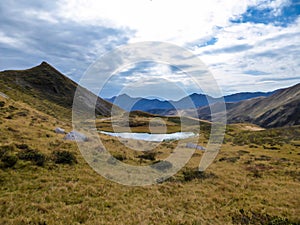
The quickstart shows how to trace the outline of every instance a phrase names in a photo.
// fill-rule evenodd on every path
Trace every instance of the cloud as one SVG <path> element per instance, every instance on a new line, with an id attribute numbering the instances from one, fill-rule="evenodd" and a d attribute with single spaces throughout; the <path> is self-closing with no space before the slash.
<path id="1" fill-rule="evenodd" d="M 300 54 L 299 35 L 300 20 L 298 19 L 287 27 L 282 27 L 271 24 L 239 23 L 230 25 L 217 34 L 218 42 L 214 45 L 199 48 L 195 50 L 202 60 L 207 64 L 225 93 L 229 94 L 232 90 L 243 91 L 241 90 L 254 91 L 258 90 L 265 91 L 273 90 L 276 87 L 280 88 L 281 85 L 290 86 L 300 81 L 300 71 L 298 55 Z M 235 46 L 253 46 L 246 49 L 238 48 L 239 51 L 232 51 L 226 55 L 226 50 L 236 49 Z M 260 82 L 260 78 L 264 77 L 269 73 L 269 82 Z M 278 82 L 278 78 L 284 78 L 282 82 Z M 296 79 L 288 79 L 284 80 L 288 76 Z M 261 71 L 260 74 L 253 71 Z M 236 85 L 235 89 L 232 85 Z"/>
<path id="2" fill-rule="evenodd" d="M 60 5 L 60 16 L 66 19 L 74 21 L 78 23 L 87 24 L 98 24 L 117 27 L 128 27 L 137 31 L 134 38 L 130 41 L 167 41 L 175 44 L 184 45 L 185 43 L 194 41 L 199 39 L 199 37 L 208 36 L 218 27 L 222 27 L 228 25 L 228 19 L 242 13 L 246 10 L 246 6 L 245 1 L 235 0 L 226 1 L 216 0 L 212 0 L 200 5 L 198 0 L 191 0 L 187 2 L 176 0 L 153 1 L 145 0 L 131 0 L 130 4 L 125 1 L 113 0 L 109 1 L 77 0 L 63 0 Z"/>
<path id="3" fill-rule="evenodd" d="M 160 41 L 173 43 L 183 47 L 192 52 L 203 61 L 214 75 L 225 94 L 242 91 L 268 91 L 283 85 L 291 85 L 299 81 L 300 66 L 299 62 L 300 44 L 299 46 L 300 12 L 298 0 L 214 0 L 203 2 L 196 0 L 185 1 L 173 0 L 158 1 L 140 0 L 123 1 L 117 0 L 106 1 L 102 0 L 60 0 L 56 1 L 20 0 L 0 1 L 0 69 L 14 69 L 30 67 L 38 64 L 45 59 L 77 82 L 87 67 L 103 53 L 121 45 L 143 41 Z M 146 64 L 130 65 L 122 70 L 109 84 L 103 92 L 112 95 L 132 81 L 131 89 L 126 89 L 132 93 L 140 93 L 143 88 L 167 96 L 167 92 L 176 90 L 175 86 L 180 85 L 190 92 L 200 92 L 198 87 L 191 84 L 191 81 L 175 68 L 154 65 Z M 160 88 L 154 87 L 161 82 L 173 85 L 164 85 Z M 178 60 L 185 57 L 174 53 L 174 57 Z"/>
<path id="4" fill-rule="evenodd" d="M 265 1 L 255 2 L 257 3 L 253 5 L 249 5 L 245 13 L 244 13 L 237 18 L 230 20 L 233 22 L 248 22 L 268 24 L 272 23 L 277 26 L 281 26 L 285 27 L 289 24 L 293 22 L 297 19 L 299 15 L 300 7 L 298 0 L 267 0 Z"/>
<path id="5" fill-rule="evenodd" d="M 224 53 L 225 54 L 229 54 L 233 53 L 240 52 L 251 49 L 252 47 L 253 49 L 253 46 L 246 44 L 242 44 L 238 45 L 235 45 L 228 47 L 223 48 L 214 50 L 212 51 L 206 51 L 202 53 L 207 54 L 220 54 Z"/>
<path id="6" fill-rule="evenodd" d="M 21 1 L 19 5 L 13 4 L 15 1 L 8 1 L 8 4 L 1 2 L 0 29 L 0 50 L 1 48 L 0 65 L 1 69 L 9 69 L 24 68 L 37 65 L 43 60 L 48 61 L 64 73 L 69 73 L 73 79 L 78 80 L 88 66 L 101 54 L 127 42 L 133 31 L 126 29 L 109 28 L 104 26 L 84 25 L 65 20 L 61 20 L 55 13 L 57 9 L 55 4 L 43 4 L 39 1 L 31 1 L 31 4 Z M 19 62 L 16 67 L 16 61 Z"/>
<path id="7" fill-rule="evenodd" d="M 243 74 L 257 75 L 258 76 L 263 75 L 267 75 L 270 74 L 263 71 L 253 70 L 248 70 L 243 72 L 245 73 Z"/>
<path id="8" fill-rule="evenodd" d="M 183 91 L 184 94 L 188 93 L 192 90 L 200 88 L 192 81 L 190 77 L 182 71 L 169 65 L 160 63 L 152 62 L 142 62 L 132 65 L 130 65 L 122 70 L 113 75 L 110 79 L 105 85 L 100 95 L 107 97 L 111 97 L 117 94 L 121 94 L 125 93 L 130 95 L 134 97 L 145 96 L 159 96 L 166 99 L 178 99 L 182 97 Z M 113 93 L 112 90 L 118 91 Z"/>

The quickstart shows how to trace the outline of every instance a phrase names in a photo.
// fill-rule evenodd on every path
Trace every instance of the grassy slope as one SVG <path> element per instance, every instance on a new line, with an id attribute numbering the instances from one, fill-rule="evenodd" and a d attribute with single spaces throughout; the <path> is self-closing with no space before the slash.
<path id="1" fill-rule="evenodd" d="M 264 127 L 277 127 L 286 126 L 299 125 L 300 121 L 300 84 L 298 84 L 293 86 L 279 91 L 273 95 L 265 98 L 250 99 L 250 100 L 240 102 L 234 107 L 228 111 L 228 120 L 233 122 L 236 121 L 248 121 L 253 122 L 260 125 Z"/>
<path id="2" fill-rule="evenodd" d="M 266 128 L 299 125 L 300 123 L 300 83 L 291 87 L 283 89 L 270 96 L 266 97 L 261 97 L 245 100 L 239 102 L 231 103 L 226 103 L 227 113 L 227 123 L 233 123 L 246 122 L 253 123 Z M 206 120 L 211 120 L 211 110 L 209 106 L 205 106 L 203 107 L 199 107 L 197 111 L 199 118 Z M 223 112 L 222 114 L 223 107 L 218 108 L 218 106 L 222 106 L 222 104 L 216 103 L 214 106 L 215 118 L 223 118 Z M 187 115 L 194 116 L 194 110 L 188 109 L 184 110 L 178 110 L 183 115 Z M 170 111 L 171 114 L 177 112 Z"/>
<path id="3" fill-rule="evenodd" d="M 62 74 L 53 67 L 45 62 L 43 62 L 38 66 L 25 70 L 12 70 L 0 72 L 0 90 L 11 98 L 25 102 L 35 108 L 59 119 L 70 120 L 72 116 L 72 109 L 74 94 L 78 85 L 74 82 Z M 112 104 L 98 97 L 98 103 L 95 110 L 97 114 L 109 116 Z M 80 89 L 86 101 L 94 95 L 85 89 Z M 83 104 L 83 108 L 87 106 Z"/>
<path id="4" fill-rule="evenodd" d="M 52 131 L 57 125 L 71 131 L 71 124 L 60 121 L 48 115 L 37 111 L 22 103 L 4 99 L 0 96 L 0 101 L 5 101 L 5 106 L 0 108 L 0 123 L 1 141 L 0 146 L 24 143 L 48 156 L 55 150 L 68 150 L 76 155 L 78 163 L 73 165 L 61 165 L 48 161 L 41 167 L 19 160 L 13 168 L 0 169 L 0 224 L 151 224 L 239 224 L 251 220 L 253 225 L 273 220 L 275 216 L 299 222 L 300 206 L 299 197 L 300 183 L 299 137 L 295 136 L 293 140 L 284 142 L 278 137 L 276 142 L 281 143 L 278 150 L 264 149 L 265 143 L 258 143 L 254 146 L 236 141 L 235 137 L 242 132 L 242 137 L 246 138 L 254 132 L 244 131 L 243 125 L 229 126 L 227 140 L 216 160 L 200 178 L 187 181 L 199 163 L 202 153 L 198 150 L 184 169 L 166 183 L 144 187 L 127 187 L 106 180 L 91 169 L 80 155 L 75 143 L 62 140 L 63 136 Z M 124 151 L 124 147 L 113 138 L 103 136 L 104 144 L 116 154 Z M 127 154 L 127 161 L 133 163 L 141 160 Z M 175 143 L 166 143 L 161 146 L 160 151 L 166 150 Z M 144 159 L 144 163 L 152 163 L 151 160 Z M 288 132 L 282 132 L 281 136 L 288 135 Z M 263 136 L 267 131 L 259 131 Z M 158 151 L 156 158 L 162 157 Z M 300 132 L 298 127 L 291 135 L 295 132 Z M 291 140 L 284 136 L 283 140 Z"/>

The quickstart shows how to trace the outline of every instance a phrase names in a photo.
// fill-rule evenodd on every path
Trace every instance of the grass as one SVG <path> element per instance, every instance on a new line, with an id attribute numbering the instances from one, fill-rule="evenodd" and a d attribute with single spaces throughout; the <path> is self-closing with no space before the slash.
<path id="1" fill-rule="evenodd" d="M 38 66 L 25 70 L 9 70 L 0 72 L 0 89 L 4 94 L 17 101 L 20 100 L 26 103 L 32 107 L 53 117 L 66 121 L 70 121 L 72 118 L 72 113 L 73 99 L 76 91 L 80 90 L 80 92 L 84 97 L 84 102 L 91 98 L 95 97 L 93 94 L 85 89 L 78 88 L 78 84 L 77 84 L 62 74 L 49 64 L 44 62 Z M 110 115 L 112 104 L 99 98 L 95 107 L 95 110 L 99 116 L 104 115 Z M 124 111 L 116 107 L 115 110 L 118 112 Z M 90 107 L 86 105 L 82 107 Z M 97 106 L 99 103 L 101 107 Z"/>
<path id="2" fill-rule="evenodd" d="M 45 154 L 45 161 L 42 167 L 30 161 L 18 159 L 14 165 L 0 169 L 0 224 L 299 224 L 300 206 L 300 161 L 299 157 L 300 153 L 297 136 L 299 128 L 275 129 L 263 131 L 246 131 L 234 125 L 228 127 L 226 141 L 214 162 L 203 174 L 195 171 L 204 152 L 197 150 L 184 168 L 165 182 L 156 185 L 141 187 L 124 186 L 110 181 L 97 174 L 85 161 L 78 150 L 76 143 L 63 140 L 63 134 L 56 134 L 53 130 L 57 127 L 61 127 L 68 131 L 72 130 L 71 124 L 40 112 L 23 103 L 0 97 L 0 101 L 5 102 L 0 105 L 1 157 L 6 154 L 18 157 L 18 153 L 30 148 L 36 153 Z M 117 158 L 125 163 L 136 165 L 150 165 L 167 157 L 172 151 L 177 142 L 161 142 L 155 149 L 153 153 L 139 152 L 131 150 L 114 138 L 102 135 L 103 143 Z M 67 151 L 76 158 L 77 163 L 63 164 L 56 164 L 52 157 L 57 152 Z M 280 148 L 276 150 L 263 148 L 272 144 Z M 172 118 L 168 123 L 176 127 L 176 119 Z M 249 136 L 262 141 L 256 142 L 248 141 Z M 145 120 L 140 114 L 134 120 Z M 269 142 L 268 136 L 275 139 L 274 143 Z M 199 140 L 205 144 L 204 136 Z M 102 121 L 101 126 L 110 124 Z M 242 141 L 236 144 L 235 138 Z"/>
<path id="3" fill-rule="evenodd" d="M 197 119 L 185 117 L 181 118 L 176 116 L 168 117 L 161 117 L 159 118 L 150 114 L 144 113 L 136 113 L 130 114 L 126 113 L 121 116 L 117 117 L 113 117 L 113 119 L 100 119 L 96 120 L 96 126 L 98 130 L 110 132 L 123 132 L 128 131 L 128 125 L 130 128 L 131 132 L 161 133 L 169 133 L 189 131 L 199 132 L 199 124 L 201 130 L 205 135 L 209 135 L 211 125 L 210 122 L 202 121 Z"/>

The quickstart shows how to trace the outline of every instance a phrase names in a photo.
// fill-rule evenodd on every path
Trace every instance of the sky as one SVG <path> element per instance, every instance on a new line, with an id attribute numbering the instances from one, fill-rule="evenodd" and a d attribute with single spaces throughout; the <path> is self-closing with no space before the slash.
<path id="1" fill-rule="evenodd" d="M 0 1 L 0 70 L 29 68 L 46 61 L 73 80 L 79 82 L 82 76 L 92 63 L 98 60 L 104 54 L 121 46 L 146 41 L 159 41 L 177 45 L 191 52 L 202 61 L 213 76 L 224 95 L 240 92 L 251 91 L 270 91 L 300 83 L 300 0 L 212 0 L 208 1 L 190 0 L 112 0 L 108 1 L 100 0 L 59 0 L 55 1 L 23 0 Z M 170 64 L 155 62 L 139 62 L 122 68 L 106 83 L 100 95 L 106 98 L 119 94 L 126 93 L 134 97 L 140 96 L 144 97 L 151 96 L 175 100 L 183 97 L 182 92 L 176 91 L 177 87 L 183 87 L 187 94 L 202 92 L 183 71 L 176 70 Z"/>

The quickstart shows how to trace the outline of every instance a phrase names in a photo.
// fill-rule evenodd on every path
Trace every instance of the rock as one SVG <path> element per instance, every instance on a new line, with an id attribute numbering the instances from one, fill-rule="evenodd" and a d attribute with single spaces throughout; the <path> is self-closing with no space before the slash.
<path id="1" fill-rule="evenodd" d="M 198 150 L 206 150 L 205 147 L 198 145 L 197 145 L 193 143 L 187 143 L 186 146 L 188 148 L 194 148 Z"/>
<path id="2" fill-rule="evenodd" d="M 69 140 L 83 142 L 88 141 L 88 138 L 83 134 L 77 131 L 72 131 L 68 133 L 67 133 L 65 137 L 64 136 L 64 140 Z"/>
<path id="3" fill-rule="evenodd" d="M 59 127 L 57 127 L 57 129 L 56 127 L 54 131 L 59 134 L 65 134 L 65 130 Z"/>

